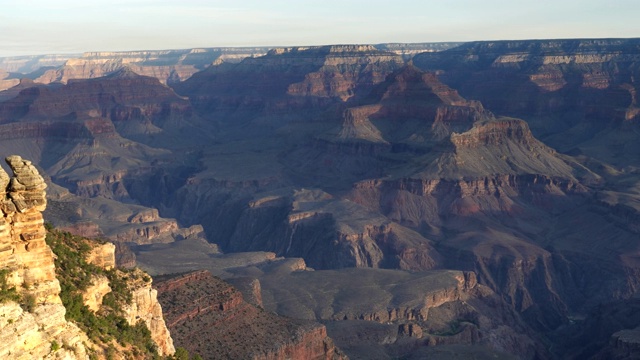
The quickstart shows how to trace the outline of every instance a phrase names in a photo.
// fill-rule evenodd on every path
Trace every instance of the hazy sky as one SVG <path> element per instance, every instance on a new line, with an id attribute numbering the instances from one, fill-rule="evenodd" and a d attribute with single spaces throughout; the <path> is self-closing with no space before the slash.
<path id="1" fill-rule="evenodd" d="M 640 5 L 637 0 L 487 0 L 337 0 L 310 1 L 300 0 L 237 0 L 231 1 L 179 0 L 0 0 L 0 56 L 100 51 L 133 50 L 228 46 L 269 46 L 399 42 L 427 42 L 505 39 L 613 37 L 640 37 Z"/>

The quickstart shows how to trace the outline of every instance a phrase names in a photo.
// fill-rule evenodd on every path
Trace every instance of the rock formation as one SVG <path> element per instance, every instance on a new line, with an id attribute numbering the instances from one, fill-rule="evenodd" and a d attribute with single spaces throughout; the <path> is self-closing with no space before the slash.
<path id="1" fill-rule="evenodd" d="M 157 51 L 101 52 L 91 52 L 85 53 L 80 57 L 71 57 L 60 66 L 46 71 L 34 81 L 45 84 L 56 82 L 66 83 L 73 79 L 87 79 L 105 76 L 124 67 L 128 67 L 138 74 L 157 78 L 163 84 L 179 82 L 185 80 L 195 73 L 203 69 L 216 61 L 237 62 L 246 57 L 261 55 L 267 52 L 269 48 L 196 48 L 192 49 Z"/>
<path id="2" fill-rule="evenodd" d="M 43 358 L 52 352 L 52 342 L 69 347 L 53 353 L 53 358 L 83 357 L 87 354 L 84 343 L 91 345 L 91 341 L 73 324 L 64 320 L 65 310 L 59 297 L 60 285 L 56 277 L 52 252 L 45 242 L 45 230 L 41 213 L 46 206 L 45 188 L 46 184 L 30 161 L 24 160 L 18 156 L 11 156 L 6 159 L 14 175 L 10 177 L 0 169 L 0 189 L 2 189 L 2 214 L 0 236 L 2 247 L 0 254 L 0 269 L 6 270 L 4 290 L 14 288 L 27 306 L 27 312 L 15 302 L 3 303 L 0 308 L 3 315 L 0 331 L 3 340 L 0 355 L 6 358 L 24 359 L 31 358 Z"/>
<path id="3" fill-rule="evenodd" d="M 17 288 L 35 288 L 30 292 L 40 301 L 47 303 L 60 303 L 57 294 L 59 290 L 59 285 L 55 275 L 52 252 L 45 243 L 45 232 L 41 212 L 46 208 L 45 182 L 31 162 L 23 159 L 18 156 L 10 156 L 6 160 L 14 174 L 11 179 L 4 171 L 0 171 L 0 188 L 3 194 L 2 207 L 2 221 L 0 237 L 3 241 L 0 268 L 11 268 L 11 274 L 8 278 L 8 284 Z"/>
<path id="4" fill-rule="evenodd" d="M 480 100 L 487 108 L 496 113 L 517 117 L 527 120 L 537 136 L 548 144 L 563 151 L 576 151 L 576 147 L 592 156 L 615 163 L 624 153 L 634 157 L 638 150 L 629 144 L 613 151 L 603 144 L 624 138 L 637 116 L 636 94 L 640 60 L 638 39 L 576 39 L 562 40 L 473 42 L 439 53 L 426 53 L 418 55 L 413 60 L 415 65 L 425 70 L 438 71 L 443 82 L 457 89 L 465 96 Z"/>
<path id="5" fill-rule="evenodd" d="M 9 73 L 6 72 L 0 69 L 0 92 L 13 87 L 19 84 L 21 80 L 14 78 L 12 78 Z"/>
<path id="6" fill-rule="evenodd" d="M 519 354 L 523 358 L 544 357 L 549 354 L 537 343 L 535 335 L 520 324 L 515 314 L 511 313 L 498 296 L 485 286 L 478 284 L 474 273 L 436 270 L 409 273 L 405 271 L 367 268 L 314 271 L 293 266 L 291 259 L 282 259 L 241 269 L 230 270 L 235 274 L 245 276 L 259 274 L 264 308 L 292 318 L 322 321 L 327 327 L 327 333 L 347 355 L 359 358 L 381 357 L 406 356 L 422 346 L 450 344 L 463 344 L 473 347 L 484 347 L 503 352 Z"/>
<path id="7" fill-rule="evenodd" d="M 175 350 L 172 337 L 166 324 L 163 314 L 163 310 L 158 300 L 158 294 L 157 290 L 151 287 L 151 282 L 143 281 L 133 285 L 132 296 L 132 303 L 124 308 L 125 318 L 131 324 L 135 324 L 140 321 L 144 322 L 151 333 L 151 337 L 157 346 L 160 355 L 168 355 L 173 354 Z"/>
<path id="8" fill-rule="evenodd" d="M 215 110 L 227 115 L 226 122 L 232 119 L 246 120 L 247 110 L 259 115 L 290 114 L 298 109 L 307 112 L 325 111 L 332 105 L 363 96 L 376 84 L 384 80 L 388 74 L 402 66 L 403 62 L 400 56 L 392 53 L 380 51 L 371 46 L 335 46 L 288 48 L 274 49 L 264 56 L 246 59 L 238 64 L 223 66 L 213 66 L 193 76 L 183 83 L 173 86 L 178 93 L 189 96 L 195 107 L 203 111 L 209 112 Z M 238 83 L 239 78 L 245 79 Z"/>
<path id="9" fill-rule="evenodd" d="M 160 301 L 165 309 L 168 325 L 174 335 L 177 344 L 207 359 L 347 359 L 334 345 L 332 341 L 327 335 L 325 327 L 319 324 L 280 317 L 245 302 L 240 292 L 228 284 L 205 271 L 200 271 L 165 280 L 157 283 Z"/>
<path id="10" fill-rule="evenodd" d="M 99 350 L 100 346 L 89 339 L 85 333 L 73 323 L 65 319 L 65 308 L 59 295 L 61 290 L 54 263 L 54 254 L 45 241 L 46 234 L 42 214 L 47 204 L 45 192 L 46 184 L 32 163 L 16 155 L 7 157 L 6 161 L 14 174 L 10 178 L 4 170 L 0 169 L 1 209 L 0 242 L 0 269 L 2 273 L 3 302 L 0 306 L 0 336 L 3 340 L 0 350 L 0 356 L 9 359 L 49 358 L 54 359 L 83 359 Z M 170 354 L 174 351 L 169 334 L 165 327 L 161 311 L 148 282 L 136 292 L 130 313 L 132 326 L 140 317 L 148 324 L 161 353 Z M 103 276 L 94 276 L 84 297 L 86 305 L 93 310 L 99 309 L 103 296 L 111 291 Z M 115 267 L 113 244 L 94 247 L 86 261 L 106 269 Z"/>

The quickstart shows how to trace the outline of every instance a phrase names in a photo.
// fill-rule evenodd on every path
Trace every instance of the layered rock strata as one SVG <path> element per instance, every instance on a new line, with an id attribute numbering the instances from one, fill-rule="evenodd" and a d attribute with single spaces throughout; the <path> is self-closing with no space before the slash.
<path id="1" fill-rule="evenodd" d="M 640 71 L 640 41 L 636 38 L 626 39 L 592 39 L 505 41 L 486 41 L 469 43 L 438 53 L 425 53 L 417 55 L 413 60 L 415 65 L 423 69 L 438 72 L 442 81 L 459 90 L 463 95 L 480 100 L 487 108 L 496 113 L 523 118 L 531 123 L 535 135 L 558 149 L 568 151 L 577 147 L 594 157 L 615 161 L 621 157 L 638 154 L 634 145 L 614 150 L 618 155 L 608 156 L 611 150 L 597 145 L 602 142 L 609 142 L 628 136 L 629 129 L 637 129 L 633 124 L 637 118 L 637 78 Z M 615 135 L 609 138 L 608 133 L 615 130 Z"/>
<path id="2" fill-rule="evenodd" d="M 270 49 L 266 48 L 193 48 L 195 49 L 146 51 L 110 52 L 88 52 L 79 57 L 73 57 L 67 60 L 59 67 L 45 71 L 36 81 L 42 83 L 60 82 L 65 83 L 73 79 L 85 79 L 105 76 L 126 66 L 130 68 L 138 74 L 157 78 L 162 84 L 173 83 L 186 80 L 192 75 L 215 62 L 238 62 L 244 58 L 265 54 Z"/>
<path id="3" fill-rule="evenodd" d="M 54 359 L 86 359 L 89 353 L 101 353 L 100 345 L 96 344 L 74 324 L 65 319 L 66 311 L 60 297 L 60 284 L 56 276 L 53 253 L 45 241 L 46 234 L 42 214 L 47 204 L 44 180 L 30 161 L 24 160 L 19 156 L 9 156 L 6 160 L 13 173 L 11 178 L 0 168 L 1 209 L 0 228 L 0 268 L 3 272 L 3 293 L 15 291 L 15 300 L 19 299 L 20 305 L 9 299 L 0 305 L 0 354 L 2 358 L 15 359 L 49 358 Z M 136 286 L 131 306 L 127 310 L 129 324 L 133 325 L 142 319 L 150 330 L 161 354 L 173 354 L 172 340 L 164 323 L 161 310 L 149 281 Z M 93 276 L 89 287 L 82 295 L 87 306 L 94 311 L 99 311 L 104 295 L 112 291 L 105 276 Z M 111 243 L 92 247 L 86 261 L 106 269 L 111 269 L 115 266 L 114 247 Z"/>
<path id="4" fill-rule="evenodd" d="M 174 335 L 177 345 L 185 347 L 192 353 L 198 353 L 204 358 L 213 359 L 346 359 L 327 336 L 325 327 L 319 324 L 280 317 L 245 302 L 239 291 L 204 270 L 188 274 L 172 279 L 156 282 L 160 301 L 166 310 L 166 316 L 168 325 Z"/>
<path id="5" fill-rule="evenodd" d="M 2 203 L 2 219 L 0 219 L 0 238 L 2 242 L 2 250 L 0 254 L 0 268 L 10 269 L 11 273 L 8 279 L 8 284 L 17 288 L 33 288 L 32 292 L 40 301 L 48 303 L 61 303 L 57 295 L 60 289 L 55 274 L 53 259 L 53 254 L 45 242 L 45 232 L 41 212 L 46 208 L 45 182 L 31 162 L 23 159 L 18 156 L 11 156 L 6 159 L 14 175 L 10 178 L 2 169 L 0 173 L 0 191 L 3 196 Z"/>
<path id="6" fill-rule="evenodd" d="M 45 182 L 31 162 L 16 156 L 10 156 L 6 160 L 14 174 L 11 178 L 0 168 L 1 213 L 0 226 L 0 269 L 6 272 L 6 288 L 15 288 L 27 310 L 12 302 L 5 303 L 0 306 L 0 338 L 4 340 L 0 346 L 0 355 L 4 358 L 23 359 L 43 358 L 50 355 L 52 359 L 75 358 L 85 358 L 92 343 L 79 328 L 65 319 L 65 309 L 59 296 L 60 285 L 56 277 L 52 251 L 45 243 L 45 230 L 41 213 L 46 208 Z M 66 348 L 53 350 L 52 343 L 65 344 Z"/>
<path id="7" fill-rule="evenodd" d="M 151 286 L 151 282 L 142 281 L 134 285 L 132 291 L 132 303 L 124 308 L 125 317 L 129 323 L 133 325 L 142 320 L 151 332 L 151 337 L 158 347 L 158 351 L 160 355 L 172 355 L 175 351 L 173 340 L 164 319 L 163 310 L 158 300 L 158 291 Z M 135 271 L 143 272 L 136 269 Z"/>

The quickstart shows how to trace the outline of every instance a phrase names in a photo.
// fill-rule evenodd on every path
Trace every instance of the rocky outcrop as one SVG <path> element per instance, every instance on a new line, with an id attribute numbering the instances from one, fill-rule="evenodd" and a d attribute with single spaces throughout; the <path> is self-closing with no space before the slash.
<path id="1" fill-rule="evenodd" d="M 93 264 L 102 268 L 108 270 L 112 269 L 116 267 L 115 252 L 116 246 L 112 243 L 106 243 L 98 245 L 92 248 L 86 260 L 88 263 Z"/>
<path id="2" fill-rule="evenodd" d="M 18 156 L 9 156 L 6 160 L 13 172 L 11 179 L 4 171 L 0 170 L 1 211 L 0 238 L 0 269 L 6 272 L 4 290 L 13 288 L 20 297 L 25 309 L 10 301 L 0 305 L 1 319 L 0 336 L 3 340 L 0 346 L 0 355 L 7 358 L 24 359 L 51 357 L 55 359 L 70 358 L 84 358 L 92 343 L 78 327 L 66 321 L 64 307 L 59 296 L 60 285 L 56 277 L 52 251 L 45 243 L 45 230 L 41 213 L 46 206 L 45 188 L 46 184 L 30 161 L 24 160 Z M 54 342 L 61 346 L 65 343 L 66 349 L 52 348 Z"/>
<path id="3" fill-rule="evenodd" d="M 175 352 L 173 340 L 164 319 L 163 310 L 158 300 L 158 293 L 156 289 L 152 288 L 150 281 L 142 281 L 134 285 L 132 291 L 132 303 L 124 308 L 125 317 L 130 324 L 137 324 L 140 320 L 144 322 L 151 333 L 152 340 L 157 344 L 159 355 L 169 355 Z"/>
<path id="4" fill-rule="evenodd" d="M 181 346 L 208 359 L 346 359 L 327 336 L 325 327 L 318 324 L 280 317 L 245 302 L 239 291 L 204 270 L 157 282 L 159 299 L 166 311 L 167 322 L 175 338 L 176 345 Z"/>
<path id="5" fill-rule="evenodd" d="M 0 231 L 0 268 L 2 276 L 4 302 L 0 306 L 0 338 L 4 340 L 0 346 L 0 354 L 3 358 L 18 359 L 48 358 L 55 359 L 83 359 L 92 354 L 102 353 L 101 345 L 93 342 L 79 327 L 65 319 L 66 310 L 59 295 L 61 290 L 54 263 L 54 255 L 45 241 L 46 232 L 41 212 L 46 208 L 45 182 L 31 162 L 18 156 L 10 156 L 5 160 L 14 173 L 11 178 L 1 169 L 0 174 L 0 187 L 2 194 L 0 209 L 2 213 Z M 160 354 L 172 354 L 174 350 L 169 333 L 164 324 L 161 309 L 155 297 L 155 290 L 151 289 L 149 281 L 136 288 L 130 308 L 126 309 L 132 326 L 142 319 L 152 333 L 153 340 L 157 343 Z M 111 291 L 108 279 L 101 275 L 90 276 L 90 284 L 82 294 L 85 305 L 96 312 L 101 308 L 103 297 Z M 111 244 L 101 244 L 90 249 L 85 262 L 111 270 L 115 265 L 114 251 L 116 247 Z M 145 278 L 141 275 L 136 278 Z"/>
<path id="6" fill-rule="evenodd" d="M 20 80 L 15 78 L 11 78 L 10 74 L 0 69 L 0 92 L 15 86 L 19 84 Z"/>
<path id="7" fill-rule="evenodd" d="M 0 254 L 0 268 L 10 269 L 11 273 L 8 277 L 8 284 L 17 288 L 33 288 L 30 293 L 40 301 L 51 303 L 60 303 L 58 293 L 60 289 L 56 278 L 51 250 L 45 243 L 45 232 L 41 212 L 46 208 L 45 182 L 31 162 L 23 159 L 18 156 L 11 156 L 6 159 L 13 172 L 13 177 L 9 178 L 4 170 L 0 171 L 0 194 L 4 194 L 2 201 L 2 215 L 0 226 L 0 241 L 2 241 L 2 250 Z"/>
<path id="8" fill-rule="evenodd" d="M 108 278 L 104 276 L 101 275 L 97 276 L 93 276 L 91 279 L 91 284 L 83 293 L 83 302 L 91 311 L 96 312 L 101 308 L 102 303 L 104 296 L 112 291 L 112 288 L 110 287 Z"/>
<path id="9" fill-rule="evenodd" d="M 94 344 L 77 326 L 65 320 L 65 307 L 61 304 L 51 304 L 39 305 L 32 311 L 26 311 L 17 304 L 11 302 L 0 305 L 0 338 L 2 342 L 0 346 L 0 357 L 7 359 L 18 359 L 22 360 L 35 359 L 87 359 L 90 348 Z"/>

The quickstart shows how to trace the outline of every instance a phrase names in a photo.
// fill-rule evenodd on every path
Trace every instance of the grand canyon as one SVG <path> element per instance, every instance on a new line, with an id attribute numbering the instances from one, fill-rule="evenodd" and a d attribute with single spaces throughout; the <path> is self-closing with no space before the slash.
<path id="1" fill-rule="evenodd" d="M 0 270 L 3 300 L 0 306 L 0 354 L 5 358 L 177 358 L 186 352 L 209 359 L 634 359 L 640 357 L 640 119 L 636 79 L 640 78 L 640 39 L 571 39 L 408 44 L 340 45 L 277 48 L 261 47 L 115 52 L 0 58 L 0 152 L 8 161 L 1 174 Z M 117 315 L 122 329 L 148 329 L 143 345 L 96 332 L 70 315 L 75 310 L 98 318 Z M 82 255 L 85 285 L 70 293 L 82 300 L 70 310 L 65 246 Z M 125 293 L 115 292 L 124 281 Z"/>

